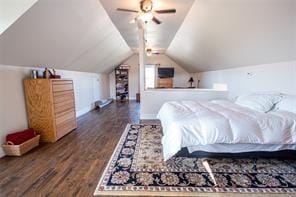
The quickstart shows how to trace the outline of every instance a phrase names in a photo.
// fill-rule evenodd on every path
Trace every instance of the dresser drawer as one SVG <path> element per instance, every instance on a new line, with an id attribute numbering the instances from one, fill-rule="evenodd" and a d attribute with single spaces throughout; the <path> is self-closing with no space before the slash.
<path id="1" fill-rule="evenodd" d="M 69 99 L 69 100 L 59 103 L 55 103 L 54 106 L 55 114 L 57 115 L 66 111 L 73 110 L 75 108 L 74 99 Z"/>
<path id="2" fill-rule="evenodd" d="M 70 90 L 71 91 L 55 92 L 53 95 L 54 104 L 55 103 L 60 103 L 70 100 L 74 100 L 74 92 Z"/>
<path id="3" fill-rule="evenodd" d="M 56 124 L 57 128 L 60 124 L 64 124 L 63 123 L 68 121 L 74 118 L 76 118 L 75 112 L 76 111 L 72 109 L 70 110 L 56 114 Z"/>
<path id="4" fill-rule="evenodd" d="M 56 129 L 57 133 L 57 135 L 56 133 L 58 139 L 62 137 L 71 131 L 75 129 L 76 129 L 76 119 L 74 118 L 72 119 L 71 119 L 61 124 L 57 125 Z"/>
<path id="5" fill-rule="evenodd" d="M 53 82 L 53 92 L 57 92 L 66 91 L 73 90 L 73 85 L 72 83 L 66 84 L 54 84 Z"/>
<path id="6" fill-rule="evenodd" d="M 73 81 L 71 80 L 52 80 L 52 84 L 55 85 L 60 85 L 69 84 L 73 84 Z"/>

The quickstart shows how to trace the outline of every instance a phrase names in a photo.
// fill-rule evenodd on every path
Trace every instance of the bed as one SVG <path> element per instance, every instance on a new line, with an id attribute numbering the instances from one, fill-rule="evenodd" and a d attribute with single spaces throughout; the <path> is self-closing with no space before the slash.
<path id="1" fill-rule="evenodd" d="M 161 108 L 157 117 L 161 122 L 163 130 L 163 136 L 162 140 L 164 160 L 167 160 L 185 148 L 191 153 L 200 151 L 212 153 L 240 153 L 262 151 L 271 152 L 285 150 L 296 150 L 296 113 L 283 110 L 274 110 L 267 113 L 256 110 L 229 101 L 219 100 L 214 101 L 174 101 L 165 103 Z"/>

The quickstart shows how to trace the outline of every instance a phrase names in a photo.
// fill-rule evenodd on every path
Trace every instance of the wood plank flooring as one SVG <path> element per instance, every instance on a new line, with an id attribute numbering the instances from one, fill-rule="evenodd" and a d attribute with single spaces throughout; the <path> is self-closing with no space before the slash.
<path id="1" fill-rule="evenodd" d="M 83 116 L 78 119 L 78 128 L 55 143 L 48 143 L 44 144 L 21 157 L 5 157 L 0 159 L 0 197 L 29 196 L 27 197 L 44 196 L 54 196 L 63 197 L 72 196 L 85 197 L 92 196 L 100 178 L 125 128 L 128 123 L 139 123 L 139 103 L 131 102 L 127 103 L 113 103 L 100 111 L 92 111 Z M 254 197 L 263 196 L 263 194 L 236 194 L 226 193 L 224 194 L 212 194 L 217 197 L 234 197 L 239 196 Z M 159 121 L 152 120 L 141 122 L 147 124 L 159 124 Z M 268 194 L 263 197 L 274 197 L 279 195 Z M 209 194 L 201 194 L 201 196 L 206 196 Z"/>
<path id="2" fill-rule="evenodd" d="M 83 116 L 78 119 L 78 128 L 74 131 L 57 142 L 43 144 L 29 153 L 21 157 L 5 157 L 0 160 L 0 196 L 84 196 L 92 196 L 100 177 L 112 154 L 123 131 L 128 123 L 139 123 L 139 103 L 131 101 L 128 103 L 114 103 L 99 111 L 92 111 Z"/>

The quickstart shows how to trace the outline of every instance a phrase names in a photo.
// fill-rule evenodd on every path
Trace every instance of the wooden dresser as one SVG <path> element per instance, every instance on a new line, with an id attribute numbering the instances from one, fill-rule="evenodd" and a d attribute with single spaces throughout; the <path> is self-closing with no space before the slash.
<path id="1" fill-rule="evenodd" d="M 173 79 L 171 78 L 158 78 L 158 88 L 172 88 L 173 86 Z"/>
<path id="2" fill-rule="evenodd" d="M 25 79 L 24 81 L 26 100 L 27 111 L 29 124 L 29 127 L 32 128 L 41 135 L 41 140 L 48 142 L 54 142 L 73 130 L 77 127 L 76 120 L 75 101 L 74 94 L 73 81 L 64 79 Z"/>

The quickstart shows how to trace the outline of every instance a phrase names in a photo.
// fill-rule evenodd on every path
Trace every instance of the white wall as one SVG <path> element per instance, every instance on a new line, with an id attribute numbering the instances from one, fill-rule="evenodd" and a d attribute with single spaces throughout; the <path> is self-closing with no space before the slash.
<path id="1" fill-rule="evenodd" d="M 158 89 L 156 90 L 144 90 L 141 94 L 141 111 L 140 118 L 143 119 L 156 119 L 157 114 L 163 104 L 168 101 L 172 101 L 193 100 L 200 100 L 200 101 L 204 100 L 223 99 L 227 99 L 228 95 L 228 91 L 220 91 L 201 89 Z"/>
<path id="2" fill-rule="evenodd" d="M 28 127 L 27 123 L 27 119 L 25 103 L 23 84 L 23 79 L 30 76 L 30 68 L 0 65 L 0 144 L 4 143 L 6 134 L 10 133 L 10 132 L 24 129 Z M 93 108 L 94 101 L 105 98 L 109 98 L 109 92 L 108 75 L 91 73 L 87 73 L 70 71 L 63 71 L 57 70 L 58 75 L 59 73 L 64 78 L 71 78 L 74 82 L 77 117 L 87 112 Z M 3 152 L 0 148 L 0 157 L 3 156 Z"/>
<path id="3" fill-rule="evenodd" d="M 188 87 L 188 80 L 191 76 L 196 78 L 195 81 L 197 81 L 196 75 L 188 73 L 184 69 L 169 58 L 164 55 L 153 56 L 147 57 L 144 52 L 144 46 L 142 51 L 143 55 L 141 59 L 137 58 L 137 64 L 141 64 L 140 75 L 141 86 L 140 88 L 141 92 L 141 96 L 140 119 L 156 119 L 157 114 L 159 110 L 164 103 L 168 101 L 193 100 L 204 100 L 221 99 L 225 99 L 229 96 L 227 91 L 204 90 L 198 89 L 158 89 L 144 90 L 144 65 L 151 64 L 160 64 L 160 66 L 171 66 L 175 68 L 175 76 L 173 80 L 174 84 L 172 85 L 175 87 Z M 142 38 L 143 34 L 140 34 L 140 39 Z M 143 40 L 142 40 L 144 45 L 144 38 Z M 140 41 L 140 47 L 141 43 Z M 140 50 L 141 51 L 141 46 Z"/>
<path id="4" fill-rule="evenodd" d="M 186 71 L 179 65 L 165 55 L 152 55 L 154 56 L 146 57 L 146 64 L 155 64 L 153 65 L 159 64 L 160 67 L 174 67 L 175 69 L 175 75 L 173 79 L 173 86 L 176 87 L 188 87 L 189 85 L 188 81 L 191 76 L 196 77 L 194 74 L 191 74 Z M 126 64 L 130 65 L 129 76 L 129 87 L 130 99 L 135 99 L 136 97 L 136 93 L 139 93 L 139 55 L 135 54 L 128 59 L 122 64 Z M 110 96 L 115 99 L 115 75 L 113 71 L 109 76 L 110 82 Z"/>
<path id="5" fill-rule="evenodd" d="M 139 62 L 138 55 L 133 55 L 127 60 L 122 64 L 126 64 L 130 66 L 129 73 L 129 99 L 131 100 L 135 100 L 136 98 L 136 94 L 139 93 L 139 65 L 138 67 Z M 110 86 L 110 97 L 116 99 L 115 80 L 115 73 L 114 71 L 109 74 Z"/>
<path id="6" fill-rule="evenodd" d="M 101 99 L 105 99 L 109 98 L 109 76 L 106 74 L 86 73 L 82 72 L 66 71 L 59 72 L 57 73 L 61 73 L 63 78 L 68 78 L 73 79 L 74 84 L 77 115 L 78 116 L 82 115 L 87 112 L 94 108 L 94 102 Z"/>
<path id="7" fill-rule="evenodd" d="M 214 83 L 223 83 L 228 85 L 228 89 L 230 98 L 233 99 L 237 96 L 246 92 L 255 91 L 279 91 L 288 94 L 292 94 L 296 95 L 296 61 L 291 62 L 284 62 L 271 64 L 251 66 L 233 69 L 220 70 L 216 71 L 203 72 L 197 74 L 200 80 L 200 88 L 212 88 Z"/>
<path id="8" fill-rule="evenodd" d="M 191 76 L 192 75 L 185 70 L 179 65 L 167 56 L 165 55 L 152 55 L 154 56 L 146 57 L 146 64 L 159 64 L 159 67 L 174 67 L 174 72 L 175 72 L 173 80 L 173 86 L 176 87 L 188 87 L 189 85 L 188 81 Z"/>

